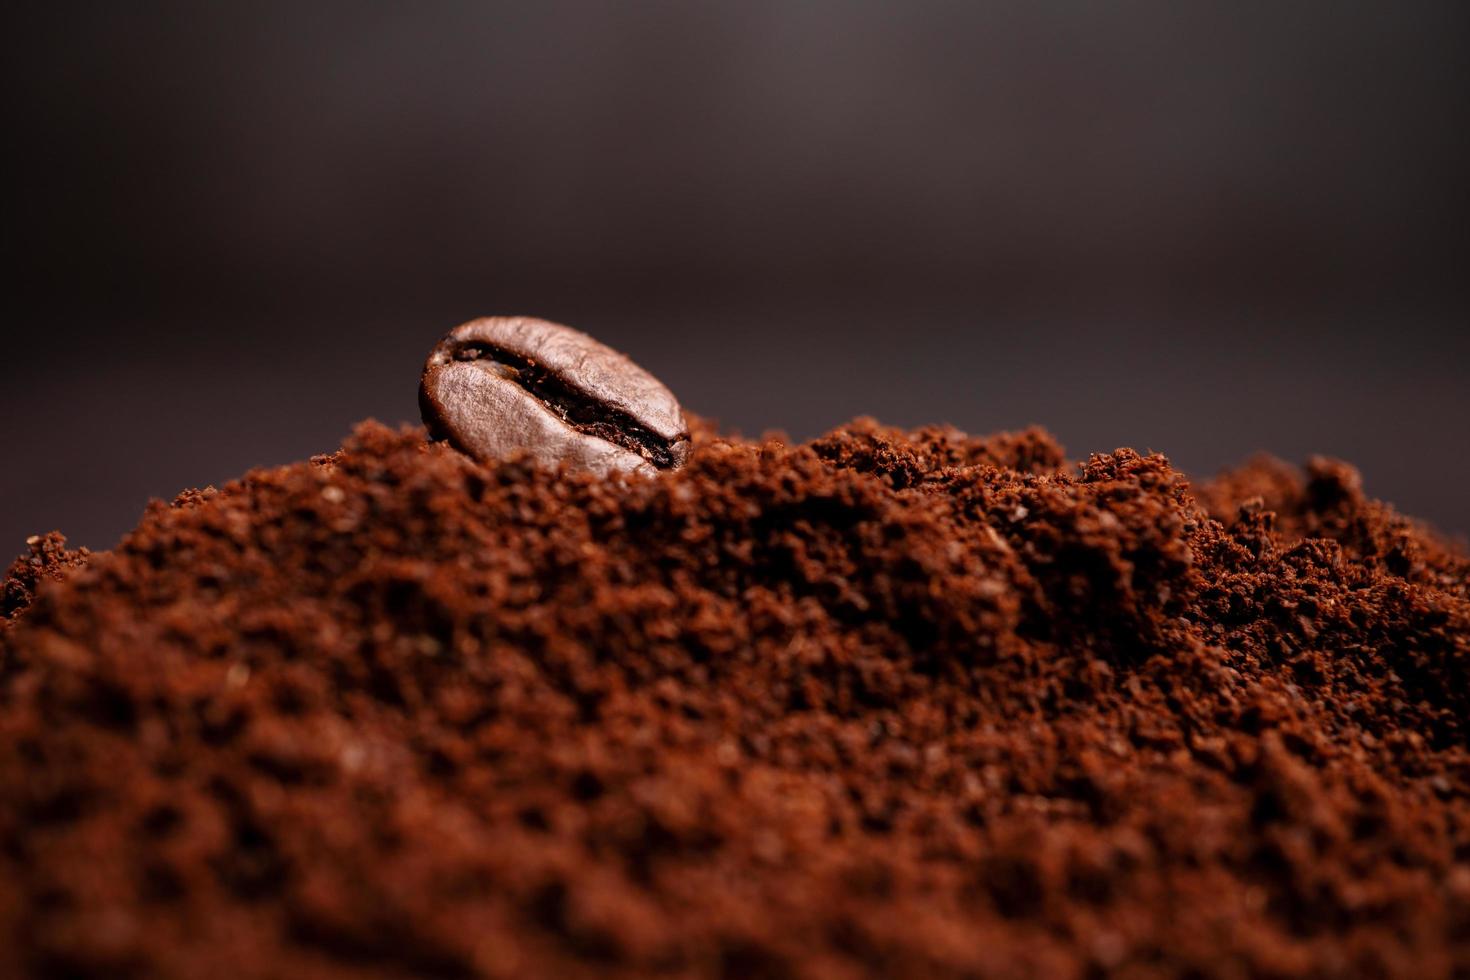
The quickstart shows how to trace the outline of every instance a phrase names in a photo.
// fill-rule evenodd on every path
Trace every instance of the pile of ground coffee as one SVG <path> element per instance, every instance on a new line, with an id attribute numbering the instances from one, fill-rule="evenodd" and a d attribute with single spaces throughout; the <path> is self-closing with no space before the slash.
<path id="1" fill-rule="evenodd" d="M 121 977 L 535 976 L 589 973 L 796 976 L 1439 976 L 1470 970 L 1470 561 L 1362 492 L 1348 466 L 1317 460 L 1302 474 L 1265 461 L 1193 491 L 1162 457 L 1119 451 L 1074 467 L 1041 432 L 974 439 L 940 428 L 904 433 L 862 421 L 802 447 L 721 439 L 697 425 L 687 466 L 649 479 L 551 473 L 518 460 L 483 466 L 414 432 L 363 425 L 340 452 L 156 505 L 115 551 L 84 557 L 39 538 L 6 583 L 0 667 L 0 974 Z"/>

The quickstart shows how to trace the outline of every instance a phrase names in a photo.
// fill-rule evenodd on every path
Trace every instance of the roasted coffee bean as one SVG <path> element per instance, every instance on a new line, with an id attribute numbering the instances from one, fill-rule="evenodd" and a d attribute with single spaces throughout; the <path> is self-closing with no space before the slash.
<path id="1" fill-rule="evenodd" d="M 443 439 L 475 458 L 486 462 L 522 449 L 546 464 L 566 463 L 596 472 L 653 472 L 681 467 L 689 451 L 689 430 L 678 402 L 665 386 L 626 357 L 577 330 L 542 320 L 518 317 L 493 317 L 473 320 L 454 329 L 431 352 L 422 377 L 419 395 L 423 419 L 435 439 Z"/>

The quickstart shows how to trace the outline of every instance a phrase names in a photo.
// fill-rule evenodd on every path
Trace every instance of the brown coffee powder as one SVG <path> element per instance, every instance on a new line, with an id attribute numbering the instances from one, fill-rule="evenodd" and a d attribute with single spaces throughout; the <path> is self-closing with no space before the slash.
<path id="1" fill-rule="evenodd" d="M 1162 457 L 1119 451 L 1072 468 L 1041 432 L 973 439 L 939 428 L 904 433 L 863 421 L 799 448 L 721 439 L 701 427 L 684 470 L 625 482 L 506 463 L 483 466 L 414 432 L 363 425 L 340 452 L 156 505 L 115 551 L 85 557 L 39 538 L 5 583 L 0 652 L 0 975 L 232 977 L 655 975 L 812 976 L 1445 976 L 1470 972 L 1470 563 L 1458 550 L 1364 496 L 1350 467 L 1314 460 L 1303 474 L 1265 460 L 1193 491 Z"/>

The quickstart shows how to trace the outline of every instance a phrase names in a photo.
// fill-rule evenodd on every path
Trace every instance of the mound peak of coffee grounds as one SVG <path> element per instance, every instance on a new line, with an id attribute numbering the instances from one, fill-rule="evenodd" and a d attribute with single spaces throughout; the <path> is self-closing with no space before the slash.
<path id="1" fill-rule="evenodd" d="M 627 481 L 540 470 L 522 460 L 483 466 L 412 431 L 362 425 L 340 452 L 157 504 L 115 551 L 85 557 L 48 536 L 6 581 L 0 668 L 0 975 L 199 977 L 646 975 L 814 976 L 1441 976 L 1470 970 L 1469 562 L 1454 548 L 1364 495 L 1350 467 L 1314 459 L 1303 473 L 1263 460 L 1194 490 L 1163 458 L 1120 450 L 1072 467 L 1042 432 L 974 438 L 939 428 L 906 433 L 861 421 L 801 447 L 719 438 L 700 425 L 683 471 Z"/>

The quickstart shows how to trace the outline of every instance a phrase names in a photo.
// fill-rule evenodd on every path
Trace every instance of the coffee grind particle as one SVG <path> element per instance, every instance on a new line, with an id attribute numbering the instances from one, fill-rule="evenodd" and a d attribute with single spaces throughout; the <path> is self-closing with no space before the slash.
<path id="1" fill-rule="evenodd" d="M 340 452 L 157 504 L 114 552 L 74 556 L 49 536 L 11 570 L 0 637 L 0 975 L 69 977 L 888 976 L 1060 977 L 1445 976 L 1470 973 L 1470 565 L 1462 553 L 1362 493 L 1348 466 L 1314 460 L 1304 474 L 1263 461 L 1193 491 L 1162 457 L 1118 451 L 1073 468 L 1040 432 L 975 439 L 937 428 L 905 433 L 862 421 L 799 448 L 719 438 L 697 424 L 687 465 L 649 479 L 547 471 L 520 457 L 483 465 L 416 432 L 363 425 Z"/>

